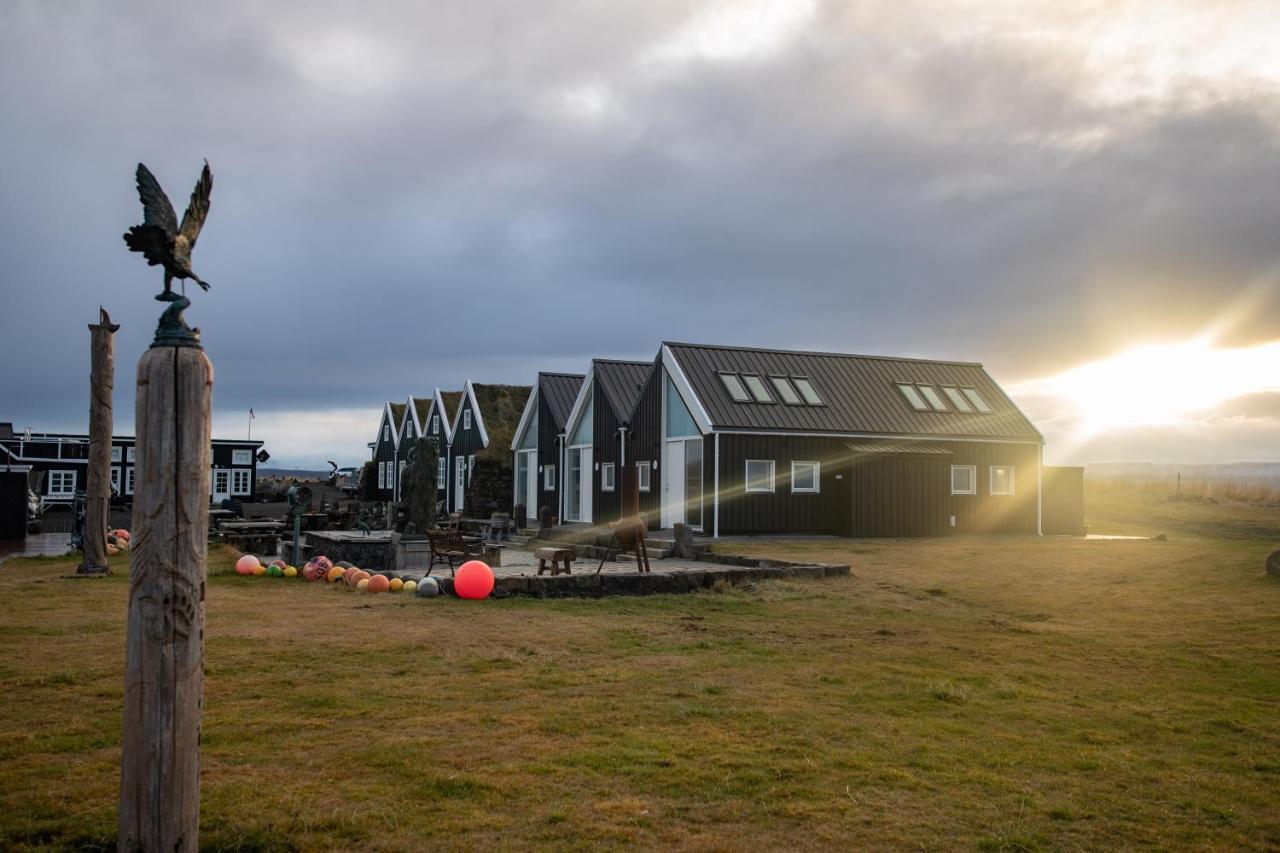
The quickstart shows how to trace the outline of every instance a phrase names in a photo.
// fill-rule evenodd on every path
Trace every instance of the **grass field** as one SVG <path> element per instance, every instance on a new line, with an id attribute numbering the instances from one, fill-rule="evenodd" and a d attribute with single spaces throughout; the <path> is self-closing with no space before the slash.
<path id="1" fill-rule="evenodd" d="M 209 586 L 203 763 L 202 844 L 209 849 L 597 848 L 630 845 L 702 849 L 785 848 L 1109 849 L 1130 847 L 1260 849 L 1280 847 L 1280 583 L 1263 575 L 1263 557 L 1280 544 L 1280 511 L 1261 506 L 1170 502 L 1113 489 L 1089 503 L 1095 533 L 1168 533 L 1168 542 L 1014 538 L 753 542 L 732 550 L 853 563 L 851 579 L 763 583 L 756 588 L 642 599 L 463 602 L 360 596 L 294 581 L 240 578 L 227 573 L 231 554 L 217 553 Z M 72 563 L 35 560 L 0 566 L 0 847 L 101 848 L 114 838 L 120 731 L 126 562 L 109 581 L 63 581 Z"/>

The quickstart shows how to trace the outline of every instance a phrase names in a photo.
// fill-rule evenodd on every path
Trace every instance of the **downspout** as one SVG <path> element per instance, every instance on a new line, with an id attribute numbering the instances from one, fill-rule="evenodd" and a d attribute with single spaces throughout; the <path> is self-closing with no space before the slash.
<path id="1" fill-rule="evenodd" d="M 565 432 L 559 432 L 556 440 L 559 447 L 556 475 L 554 483 L 557 495 L 557 522 L 563 524 L 565 520 L 564 515 L 565 490 L 561 487 L 565 472 L 564 467 L 566 463 Z"/>
<path id="2" fill-rule="evenodd" d="M 1043 469 L 1043 443 L 1039 448 L 1039 461 L 1037 471 L 1037 536 L 1043 536 L 1043 496 L 1042 491 Z"/>
<path id="3" fill-rule="evenodd" d="M 626 425 L 618 427 L 619 435 L 619 474 L 626 465 L 625 436 L 627 429 Z"/>
<path id="4" fill-rule="evenodd" d="M 719 493 L 720 457 L 720 435 L 718 431 L 714 434 L 714 482 L 713 486 L 714 490 L 713 495 L 713 538 L 719 538 Z"/>

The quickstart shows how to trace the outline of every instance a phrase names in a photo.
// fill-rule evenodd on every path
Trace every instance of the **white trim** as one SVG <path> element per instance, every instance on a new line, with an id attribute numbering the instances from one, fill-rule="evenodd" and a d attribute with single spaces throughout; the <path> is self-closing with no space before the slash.
<path id="1" fill-rule="evenodd" d="M 566 446 L 580 447 L 589 445 L 568 445 L 568 441 L 574 434 L 577 423 L 581 417 L 586 406 L 592 395 L 594 386 L 594 362 L 588 369 L 584 377 L 569 413 L 566 418 L 564 434 Z"/>
<path id="2" fill-rule="evenodd" d="M 125 486 L 123 494 L 128 495 L 133 495 L 134 491 L 136 466 L 129 466 L 124 469 L 125 473 Z"/>
<path id="3" fill-rule="evenodd" d="M 600 472 L 601 492 L 612 492 L 616 491 L 616 464 L 612 462 L 602 462 Z M 608 474 L 611 482 L 606 482 L 606 474 Z"/>
<path id="4" fill-rule="evenodd" d="M 713 485 L 714 489 L 713 496 L 713 538 L 719 538 L 719 503 L 720 481 L 720 438 L 719 434 L 715 434 L 714 439 L 714 478 Z"/>
<path id="5" fill-rule="evenodd" d="M 231 476 L 231 496 L 252 494 L 252 473 L 250 469 L 242 468 L 230 468 Z M 243 488 L 239 488 L 241 478 L 243 475 Z"/>
<path id="6" fill-rule="evenodd" d="M 638 492 L 647 493 L 651 491 L 652 477 L 652 471 L 651 462 L 646 460 L 633 463 L 637 469 L 637 482 Z M 641 478 L 640 471 L 644 472 L 645 476 Z"/>
<path id="7" fill-rule="evenodd" d="M 532 413 L 536 413 L 540 390 L 538 382 L 534 387 L 518 422 L 512 441 L 510 449 L 514 451 L 520 450 L 520 445 L 526 429 L 532 417 Z"/>
<path id="8" fill-rule="evenodd" d="M 438 454 L 437 479 L 437 491 L 442 489 L 448 492 L 448 457 L 447 453 Z"/>
<path id="9" fill-rule="evenodd" d="M 110 470 L 110 484 L 116 496 L 122 495 L 122 468 L 119 466 L 112 466 Z"/>
<path id="10" fill-rule="evenodd" d="M 746 459 L 744 467 L 744 493 L 748 494 L 759 493 L 774 493 L 776 490 L 776 462 L 772 459 Z M 767 463 L 769 466 L 769 473 L 768 477 L 769 485 L 768 489 L 762 488 L 752 488 L 752 479 L 749 474 L 750 466 L 752 462 L 759 463 Z"/>
<path id="11" fill-rule="evenodd" d="M 463 394 L 459 404 L 458 411 L 455 415 L 453 435 L 455 435 L 468 399 L 471 401 L 471 410 L 473 417 L 473 423 L 480 433 L 482 447 L 489 447 L 489 438 L 484 423 L 483 415 L 474 394 L 472 379 L 468 379 L 464 385 Z"/>
<path id="12" fill-rule="evenodd" d="M 77 472 L 73 470 L 58 469 L 54 470 L 48 470 L 48 477 L 46 485 L 46 496 L 53 498 L 62 498 L 73 497 L 76 491 L 77 479 Z M 70 486 L 69 490 L 61 487 L 62 481 L 65 476 L 70 476 Z M 58 491 L 53 491 L 53 479 L 56 474 L 59 478 L 60 487 Z"/>
<path id="13" fill-rule="evenodd" d="M 976 477 L 977 465 L 964 465 L 954 464 L 950 466 L 950 495 L 957 495 L 972 496 L 977 494 L 977 481 Z M 971 488 L 968 490 L 957 490 L 955 486 L 955 472 L 959 469 L 964 469 L 970 471 L 970 478 Z"/>
<path id="14" fill-rule="evenodd" d="M 112 445 L 110 453 L 110 461 L 113 463 L 121 463 L 123 460 L 123 447 L 119 445 Z"/>
<path id="15" fill-rule="evenodd" d="M 543 465 L 542 478 L 542 490 L 547 491 L 556 491 L 556 475 L 558 468 L 558 463 L 547 463 Z"/>
<path id="16" fill-rule="evenodd" d="M 790 464 L 791 468 L 791 494 L 820 494 L 820 489 L 821 464 L 819 461 L 801 460 L 792 460 Z M 795 482 L 797 465 L 810 465 L 813 469 L 813 476 L 814 486 L 811 488 L 797 488 Z"/>
<path id="17" fill-rule="evenodd" d="M 231 464 L 235 466 L 251 466 L 253 463 L 253 455 L 251 450 L 247 449 L 233 449 L 232 454 L 232 460 Z M 242 461 L 239 454 L 247 454 L 248 458 Z"/>
<path id="18" fill-rule="evenodd" d="M 1013 496 L 1015 493 L 1015 481 L 1016 475 L 1015 466 L 1011 465 L 989 465 L 989 494 L 993 496 Z M 994 487 L 994 477 L 997 469 L 1009 469 L 1009 491 L 996 491 Z"/>
<path id="19" fill-rule="evenodd" d="M 668 345 L 664 343 L 661 350 L 663 365 L 669 377 L 675 385 L 677 392 L 681 397 L 704 436 L 713 431 L 712 424 L 709 417 L 700 400 L 694 392 L 675 356 Z M 665 386 L 662 390 L 664 402 L 666 398 L 666 391 Z M 665 435 L 665 420 L 662 428 Z"/>

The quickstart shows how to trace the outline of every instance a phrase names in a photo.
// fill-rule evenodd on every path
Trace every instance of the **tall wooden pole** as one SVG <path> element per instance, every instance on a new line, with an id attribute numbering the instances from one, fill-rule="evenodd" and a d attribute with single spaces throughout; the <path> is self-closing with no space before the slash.
<path id="1" fill-rule="evenodd" d="M 108 313 L 100 307 L 100 323 L 88 325 L 91 335 L 90 404 L 89 423 L 89 449 L 86 480 L 86 503 L 83 560 L 77 572 L 81 574 L 110 574 L 106 551 L 106 531 L 108 526 L 111 489 L 110 477 L 113 424 L 114 352 L 114 333 L 120 326 L 111 323 Z"/>
<path id="2" fill-rule="evenodd" d="M 199 346 L 156 346 L 148 350 L 138 363 L 136 403 L 138 485 L 134 497 L 118 845 L 121 851 L 196 851 L 199 816 L 199 753 L 203 676 L 203 637 L 210 471 L 212 365 Z"/>

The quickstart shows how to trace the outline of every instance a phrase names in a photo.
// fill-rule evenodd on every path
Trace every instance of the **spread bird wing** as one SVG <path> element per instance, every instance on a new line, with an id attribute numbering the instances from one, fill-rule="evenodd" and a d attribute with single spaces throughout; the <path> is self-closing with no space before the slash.
<path id="1" fill-rule="evenodd" d="M 172 256 L 172 239 L 159 225 L 133 225 L 124 236 L 124 240 L 131 251 L 142 253 L 147 260 L 149 265 L 153 266 L 166 264 Z"/>
<path id="2" fill-rule="evenodd" d="M 212 181 L 211 171 L 206 160 L 200 177 L 193 191 L 182 221 L 180 232 L 187 240 L 190 248 L 194 248 L 196 241 L 205 221 L 209 210 Z"/>
<path id="3" fill-rule="evenodd" d="M 144 225 L 162 229 L 169 238 L 176 236 L 178 232 L 176 215 L 170 201 L 154 176 L 143 163 L 138 163 L 136 178 L 139 196 L 144 209 Z"/>

